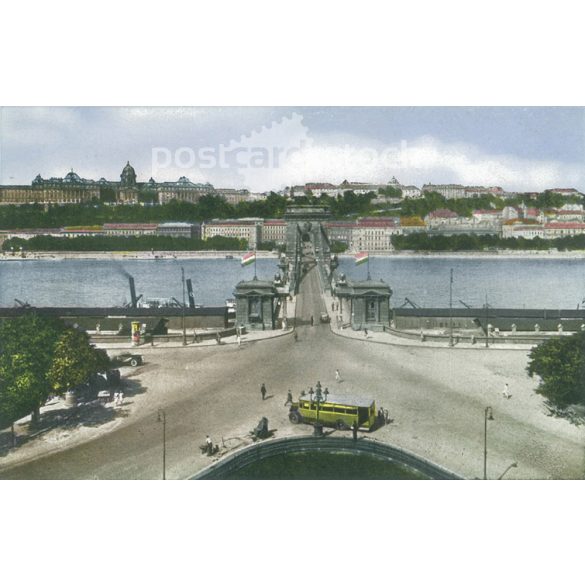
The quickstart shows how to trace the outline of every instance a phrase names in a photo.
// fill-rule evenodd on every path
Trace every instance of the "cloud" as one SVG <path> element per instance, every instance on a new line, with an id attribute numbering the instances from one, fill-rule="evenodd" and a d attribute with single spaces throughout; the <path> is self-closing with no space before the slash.
<path id="1" fill-rule="evenodd" d="M 502 142 L 502 154 L 488 152 L 469 142 L 440 140 L 435 136 L 423 136 L 407 142 L 369 139 L 354 130 L 351 119 L 336 119 L 336 109 L 331 109 L 329 118 L 321 112 L 311 114 L 313 128 L 292 109 L 268 108 L 151 108 L 140 107 L 103 108 L 0 108 L 0 183 L 28 184 L 39 171 L 44 177 L 62 176 L 72 167 L 82 176 L 97 179 L 103 176 L 116 179 L 127 160 L 132 162 L 140 179 L 173 180 L 184 174 L 195 181 L 209 181 L 218 186 L 246 187 L 255 190 L 277 189 L 288 185 L 316 181 L 339 182 L 343 180 L 386 182 L 395 175 L 402 184 L 457 183 L 472 185 L 499 185 L 508 190 L 539 190 L 555 187 L 575 187 L 585 191 L 585 169 L 580 165 L 551 159 L 505 154 L 506 143 Z M 196 157 L 190 169 L 176 164 L 163 169 L 152 169 L 152 148 L 163 147 L 175 152 L 184 147 L 197 151 L 205 147 L 217 150 L 223 145 L 242 142 L 242 136 L 252 133 L 256 145 L 265 139 L 267 148 L 281 145 L 291 152 L 273 164 L 245 173 L 236 164 L 204 168 Z M 289 137 L 267 132 L 289 114 L 298 122 Z M 330 131 L 319 131 L 320 121 L 329 121 Z M 338 125 L 348 129 L 344 132 L 331 130 L 332 119 Z M 309 139 L 301 141 L 301 130 L 305 130 Z M 289 148 L 296 140 L 298 148 Z"/>
<path id="2" fill-rule="evenodd" d="M 396 143 L 364 142 L 357 136 L 355 140 L 346 134 L 341 143 L 338 138 L 313 136 L 313 145 L 289 156 L 280 168 L 267 171 L 266 179 L 274 184 L 301 184 L 307 181 L 326 181 L 337 183 L 345 179 L 360 181 L 388 182 L 393 175 L 404 184 L 414 184 L 420 186 L 425 183 L 460 183 L 466 185 L 498 185 L 508 190 L 543 190 L 547 188 L 569 186 L 583 187 L 585 183 L 585 170 L 579 165 L 549 160 L 537 160 L 509 155 L 497 155 L 489 154 L 468 143 L 447 143 L 428 136 L 413 141 Z"/>

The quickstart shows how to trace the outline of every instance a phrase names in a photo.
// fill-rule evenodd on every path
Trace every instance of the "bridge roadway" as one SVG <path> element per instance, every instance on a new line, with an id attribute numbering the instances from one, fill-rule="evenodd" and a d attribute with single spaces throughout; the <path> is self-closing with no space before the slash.
<path id="1" fill-rule="evenodd" d="M 162 428 L 156 418 L 157 408 L 165 408 L 167 424 L 167 479 L 188 478 L 211 462 L 198 449 L 208 433 L 217 444 L 224 438 L 227 446 L 236 448 L 264 415 L 278 436 L 310 434 L 311 427 L 289 423 L 288 409 L 283 406 L 289 387 L 295 396 L 320 380 L 323 385 L 339 392 L 366 394 L 376 399 L 378 404 L 387 407 L 394 422 L 373 433 L 373 438 L 401 447 L 468 478 L 482 477 L 484 407 L 493 406 L 495 420 L 489 422 L 488 476 L 495 479 L 513 462 L 519 463 L 506 474 L 506 478 L 583 478 L 585 470 L 584 430 L 545 415 L 541 399 L 532 392 L 536 383 L 525 376 L 526 356 L 525 352 L 448 350 L 379 345 L 335 336 L 329 326 L 317 321 L 324 306 L 316 267 L 311 267 L 303 279 L 297 299 L 297 341 L 290 335 L 259 343 L 198 348 L 145 350 L 146 365 L 133 372 L 128 381 L 138 389 L 127 393 L 131 415 L 119 418 L 89 440 L 7 468 L 0 457 L 0 479 L 154 479 L 161 478 Z M 506 380 L 514 397 L 506 401 L 500 393 Z M 262 402 L 259 389 L 264 381 L 269 398 Z M 335 382 L 335 368 L 341 370 L 342 382 Z M 316 325 L 309 325 L 312 314 Z"/>

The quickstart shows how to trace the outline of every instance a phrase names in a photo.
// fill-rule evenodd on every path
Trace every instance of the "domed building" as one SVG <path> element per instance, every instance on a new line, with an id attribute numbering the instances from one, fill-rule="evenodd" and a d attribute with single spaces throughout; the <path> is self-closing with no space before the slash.
<path id="1" fill-rule="evenodd" d="M 121 180 L 121 186 L 126 187 L 136 187 L 136 173 L 134 169 L 128 161 L 122 172 L 120 176 Z"/>
<path id="2" fill-rule="evenodd" d="M 22 204 L 37 203 L 45 205 L 54 204 L 58 205 L 88 203 L 95 201 L 111 204 L 136 204 L 142 202 L 165 203 L 173 199 L 194 203 L 206 194 L 216 192 L 212 184 L 194 183 L 184 176 L 175 181 L 157 183 L 153 178 L 143 183 L 138 182 L 136 172 L 128 160 L 120 175 L 120 181 L 111 181 L 101 178 L 97 181 L 83 178 L 72 169 L 62 178 L 55 177 L 44 180 L 39 173 L 29 185 L 12 185 L 0 186 L 0 204 Z"/>
<path id="3" fill-rule="evenodd" d="M 139 202 L 139 191 L 136 180 L 136 173 L 134 169 L 128 161 L 120 176 L 119 201 L 125 204 L 134 204 Z"/>

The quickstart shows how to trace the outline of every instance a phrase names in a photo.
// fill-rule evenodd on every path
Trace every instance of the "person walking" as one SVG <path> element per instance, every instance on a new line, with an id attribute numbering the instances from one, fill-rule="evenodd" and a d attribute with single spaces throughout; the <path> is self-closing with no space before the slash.
<path id="1" fill-rule="evenodd" d="M 289 390 L 287 394 L 287 398 L 284 404 L 284 406 L 288 406 L 286 405 L 291 404 L 292 406 L 293 398 L 291 391 Z"/>
<path id="2" fill-rule="evenodd" d="M 339 381 L 340 383 L 341 379 L 340 373 L 338 369 L 337 368 L 335 371 L 335 378 L 338 383 Z"/>
<path id="3" fill-rule="evenodd" d="M 213 453 L 213 443 L 209 435 L 206 435 L 206 450 L 208 455 L 212 455 Z"/>
<path id="4" fill-rule="evenodd" d="M 237 335 L 237 342 L 238 348 L 241 348 L 241 336 L 239 335 Z"/>
<path id="5" fill-rule="evenodd" d="M 502 393 L 503 397 L 507 399 L 508 399 L 512 396 L 511 395 L 509 391 L 509 384 L 507 383 L 505 383 L 504 389 Z"/>
<path id="6" fill-rule="evenodd" d="M 355 441 L 357 441 L 358 435 L 358 426 L 357 421 L 354 421 L 354 422 L 351 427 L 353 439 Z"/>
<path id="7" fill-rule="evenodd" d="M 310 319 L 310 323 L 312 327 L 314 324 L 314 319 L 313 315 L 311 315 Z"/>
<path id="8" fill-rule="evenodd" d="M 266 392 L 266 390 L 265 383 L 262 383 L 260 391 L 261 392 L 262 400 L 265 400 Z"/>

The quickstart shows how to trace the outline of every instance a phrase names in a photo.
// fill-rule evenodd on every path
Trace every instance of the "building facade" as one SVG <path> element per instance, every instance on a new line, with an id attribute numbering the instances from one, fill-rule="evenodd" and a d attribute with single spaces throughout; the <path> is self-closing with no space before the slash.
<path id="1" fill-rule="evenodd" d="M 161 236 L 167 236 L 179 238 L 179 237 L 188 238 L 195 238 L 199 239 L 201 235 L 201 229 L 200 224 L 185 222 L 166 222 L 157 225 L 156 235 Z"/>
<path id="2" fill-rule="evenodd" d="M 438 193 L 447 199 L 465 198 L 465 187 L 461 185 L 455 184 L 446 184 L 442 185 L 430 184 L 425 184 L 422 188 L 423 194 L 429 192 L 434 192 Z"/>
<path id="3" fill-rule="evenodd" d="M 157 183 L 151 178 L 147 184 L 149 189 L 157 193 L 159 204 L 165 204 L 172 200 L 176 200 L 191 203 L 197 203 L 201 197 L 215 192 L 213 185 L 209 183 L 194 183 L 184 176 L 182 176 L 175 182 L 167 182 Z"/>
<path id="4" fill-rule="evenodd" d="M 402 233 L 399 224 L 392 219 L 388 218 L 364 218 L 357 220 L 353 228 L 350 245 L 351 250 L 356 251 L 368 251 L 373 252 L 380 251 L 388 251 L 393 249 L 391 239 L 393 235 L 397 235 Z"/>
<path id="5" fill-rule="evenodd" d="M 286 239 L 287 225 L 284 220 L 276 219 L 266 219 L 261 226 L 261 242 L 273 242 L 277 245 L 286 245 Z"/>
<path id="6" fill-rule="evenodd" d="M 261 228 L 262 220 L 255 218 L 249 218 L 247 219 L 219 220 L 213 220 L 202 223 L 202 239 L 206 240 L 213 237 L 217 236 L 243 239 L 247 240 L 250 249 L 256 249 L 258 243 L 261 237 Z"/>
<path id="7" fill-rule="evenodd" d="M 245 189 L 240 190 L 236 189 L 224 188 L 226 189 L 216 189 L 213 193 L 225 199 L 228 204 L 232 205 L 236 205 L 239 203 L 249 200 L 249 191 Z"/>
<path id="8" fill-rule="evenodd" d="M 138 182 L 134 168 L 128 161 L 120 176 L 120 181 L 109 181 L 104 178 L 94 180 L 82 178 L 72 170 L 63 178 L 43 179 L 39 173 L 30 185 L 0 186 L 0 205 L 22 205 L 26 204 L 59 205 L 89 203 L 93 201 L 100 201 L 112 204 L 138 204 L 145 198 L 165 203 L 173 199 L 194 203 L 202 196 L 215 191 L 212 184 L 193 183 L 187 177 L 181 177 L 178 181 L 157 183 L 153 178 L 144 183 Z"/>
<path id="9" fill-rule="evenodd" d="M 154 223 L 107 223 L 103 225 L 103 234 L 106 236 L 117 236 L 119 237 L 157 235 L 158 224 Z"/>

